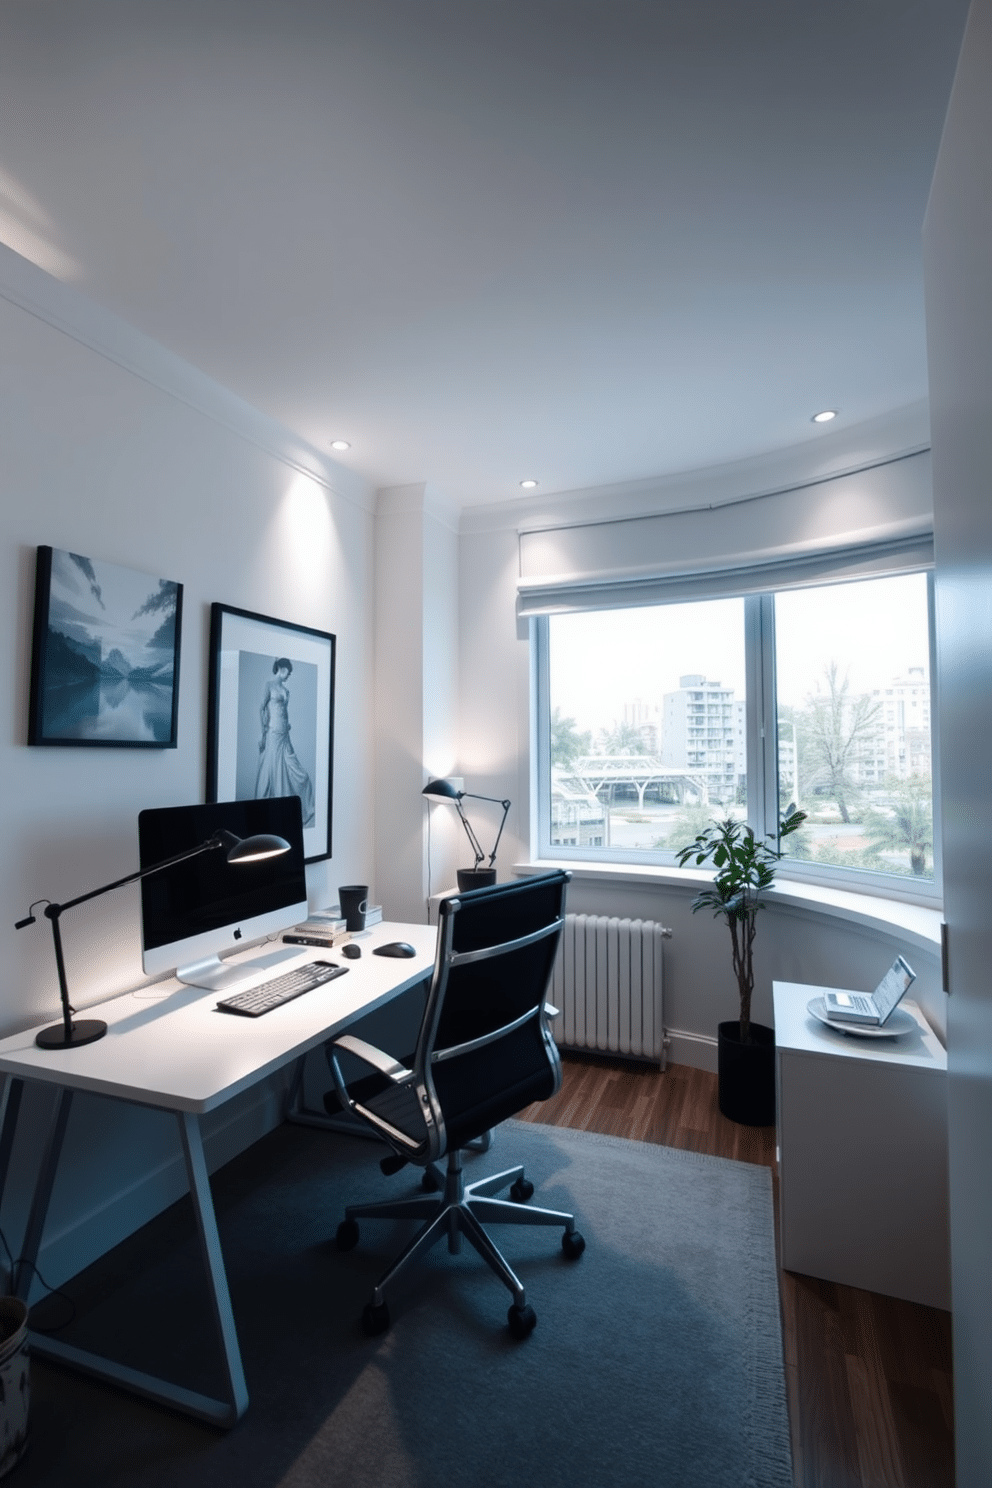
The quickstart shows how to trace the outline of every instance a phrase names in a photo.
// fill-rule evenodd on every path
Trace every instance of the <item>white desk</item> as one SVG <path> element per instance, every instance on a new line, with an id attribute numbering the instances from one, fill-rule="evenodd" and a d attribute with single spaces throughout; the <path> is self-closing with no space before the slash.
<path id="1" fill-rule="evenodd" d="M 865 1039 L 826 1027 L 806 1011 L 809 1001 L 829 988 L 776 981 L 774 985 L 782 1268 L 945 1309 L 950 1306 L 947 1152 L 946 1053 L 915 1003 L 905 999 L 900 1005 L 913 1016 L 917 1030 L 895 1039 Z"/>
<path id="2" fill-rule="evenodd" d="M 383 923 L 356 937 L 364 952 L 360 960 L 346 961 L 337 954 L 302 947 L 303 959 L 331 959 L 349 967 L 349 973 L 255 1019 L 217 1012 L 218 994 L 167 981 L 138 989 L 84 1011 L 107 1022 L 108 1034 L 98 1042 L 68 1050 L 42 1050 L 34 1043 L 35 1029 L 0 1040 L 0 1072 L 7 1077 L 0 1143 L 0 1198 L 5 1183 L 25 1081 L 38 1081 L 60 1087 L 52 1127 L 39 1172 L 25 1234 L 16 1293 L 26 1295 L 39 1250 L 74 1092 L 80 1090 L 176 1114 L 228 1386 L 227 1397 L 216 1400 L 42 1335 L 31 1334 L 32 1351 L 218 1425 L 231 1426 L 245 1413 L 248 1398 L 202 1144 L 200 1118 L 285 1066 L 296 1062 L 290 1103 L 298 1102 L 306 1054 L 358 1019 L 422 980 L 433 969 L 436 927 Z M 414 958 L 397 959 L 373 956 L 373 947 L 395 940 L 407 940 L 418 952 Z"/>

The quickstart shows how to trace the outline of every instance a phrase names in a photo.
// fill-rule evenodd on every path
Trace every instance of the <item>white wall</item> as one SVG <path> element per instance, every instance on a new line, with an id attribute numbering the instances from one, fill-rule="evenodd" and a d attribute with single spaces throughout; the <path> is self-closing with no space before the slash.
<path id="1" fill-rule="evenodd" d="M 460 538 L 460 601 L 459 605 L 460 685 L 459 770 L 467 791 L 512 802 L 496 863 L 501 878 L 509 877 L 509 866 L 528 855 L 530 830 L 529 783 L 530 689 L 528 625 L 518 626 L 516 615 L 517 543 L 515 529 L 494 528 Z M 481 802 L 464 803 L 487 855 L 499 825 L 501 807 Z M 470 866 L 470 860 L 463 854 L 457 866 Z"/>
<path id="2" fill-rule="evenodd" d="M 457 603 L 458 585 L 456 519 L 437 492 L 422 484 L 379 491 L 376 512 L 375 638 L 374 680 L 376 753 L 375 839 L 375 896 L 389 919 L 423 924 L 433 871 L 435 883 L 451 883 L 454 820 L 446 808 L 437 821 L 428 862 L 428 806 L 421 792 L 429 776 L 450 776 L 457 752 Z"/>
<path id="3" fill-rule="evenodd" d="M 989 825 L 992 718 L 992 178 L 992 2 L 974 0 L 939 154 L 924 235 L 929 370 L 932 402 L 937 621 L 944 875 L 949 967 L 948 1038 L 951 1237 L 957 1482 L 965 1488 L 992 1483 L 992 1165 L 992 983 L 989 976 L 992 941 L 989 908 L 992 853 Z"/>
<path id="4" fill-rule="evenodd" d="M 371 878 L 372 724 L 368 681 L 372 668 L 373 494 L 363 484 L 75 293 L 3 248 L 0 255 L 0 601 L 7 655 L 0 755 L 4 828 L 0 841 L 0 896 L 7 929 L 0 937 L 0 1032 L 8 1033 L 58 1016 L 58 996 L 51 940 L 45 920 L 15 933 L 13 925 L 34 898 L 68 899 L 137 867 L 136 816 L 144 806 L 202 801 L 205 783 L 206 686 L 210 603 L 216 601 L 332 632 L 338 637 L 333 858 L 307 870 L 312 905 L 326 903 L 339 882 Z M 25 746 L 35 551 L 43 543 L 170 577 L 184 584 L 178 749 L 142 750 Z M 170 1120 L 83 1098 L 75 1108 L 63 1178 L 55 1193 L 46 1259 L 56 1281 L 175 1196 L 178 1141 Z M 70 989 L 78 1008 L 141 981 L 137 888 L 124 889 L 71 912 L 63 921 Z M 276 1118 L 273 1092 L 261 1090 L 255 1108 L 230 1110 L 213 1146 L 213 1158 L 232 1152 Z M 21 1142 L 1 1218 L 16 1252 L 29 1154 Z"/>

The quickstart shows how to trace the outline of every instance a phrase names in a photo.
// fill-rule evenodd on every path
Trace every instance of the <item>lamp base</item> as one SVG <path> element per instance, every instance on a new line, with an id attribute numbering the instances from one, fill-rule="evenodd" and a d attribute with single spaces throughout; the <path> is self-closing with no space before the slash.
<path id="1" fill-rule="evenodd" d="M 70 1038 L 66 1038 L 64 1023 L 53 1025 L 39 1032 L 35 1040 L 37 1046 L 48 1049 L 62 1049 L 76 1047 L 97 1041 L 106 1034 L 108 1025 L 101 1020 L 79 1020 L 72 1023 Z"/>
<path id="2" fill-rule="evenodd" d="M 468 892 L 474 889 L 491 886 L 496 883 L 497 873 L 496 868 L 475 868 L 469 869 L 457 870 L 456 875 L 458 889 L 463 892 Z"/>

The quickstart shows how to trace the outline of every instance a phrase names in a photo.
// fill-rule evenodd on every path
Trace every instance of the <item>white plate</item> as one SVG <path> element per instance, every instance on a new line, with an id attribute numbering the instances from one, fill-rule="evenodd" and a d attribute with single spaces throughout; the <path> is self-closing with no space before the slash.
<path id="1" fill-rule="evenodd" d="M 823 1023 L 839 1032 L 858 1037 L 879 1038 L 887 1038 L 896 1037 L 918 1029 L 918 1025 L 910 1013 L 902 1008 L 895 1008 L 883 1026 L 849 1024 L 833 1020 L 827 1014 L 823 998 L 818 997 L 810 1000 L 807 1007 L 809 1013 Z"/>

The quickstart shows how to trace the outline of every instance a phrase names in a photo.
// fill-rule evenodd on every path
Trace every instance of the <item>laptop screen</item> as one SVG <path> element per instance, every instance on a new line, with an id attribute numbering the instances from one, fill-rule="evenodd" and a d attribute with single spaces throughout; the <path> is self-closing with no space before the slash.
<path id="1" fill-rule="evenodd" d="M 887 1018 L 915 979 L 915 974 L 904 959 L 899 956 L 877 986 L 873 995 L 879 1018 L 882 1022 Z"/>

